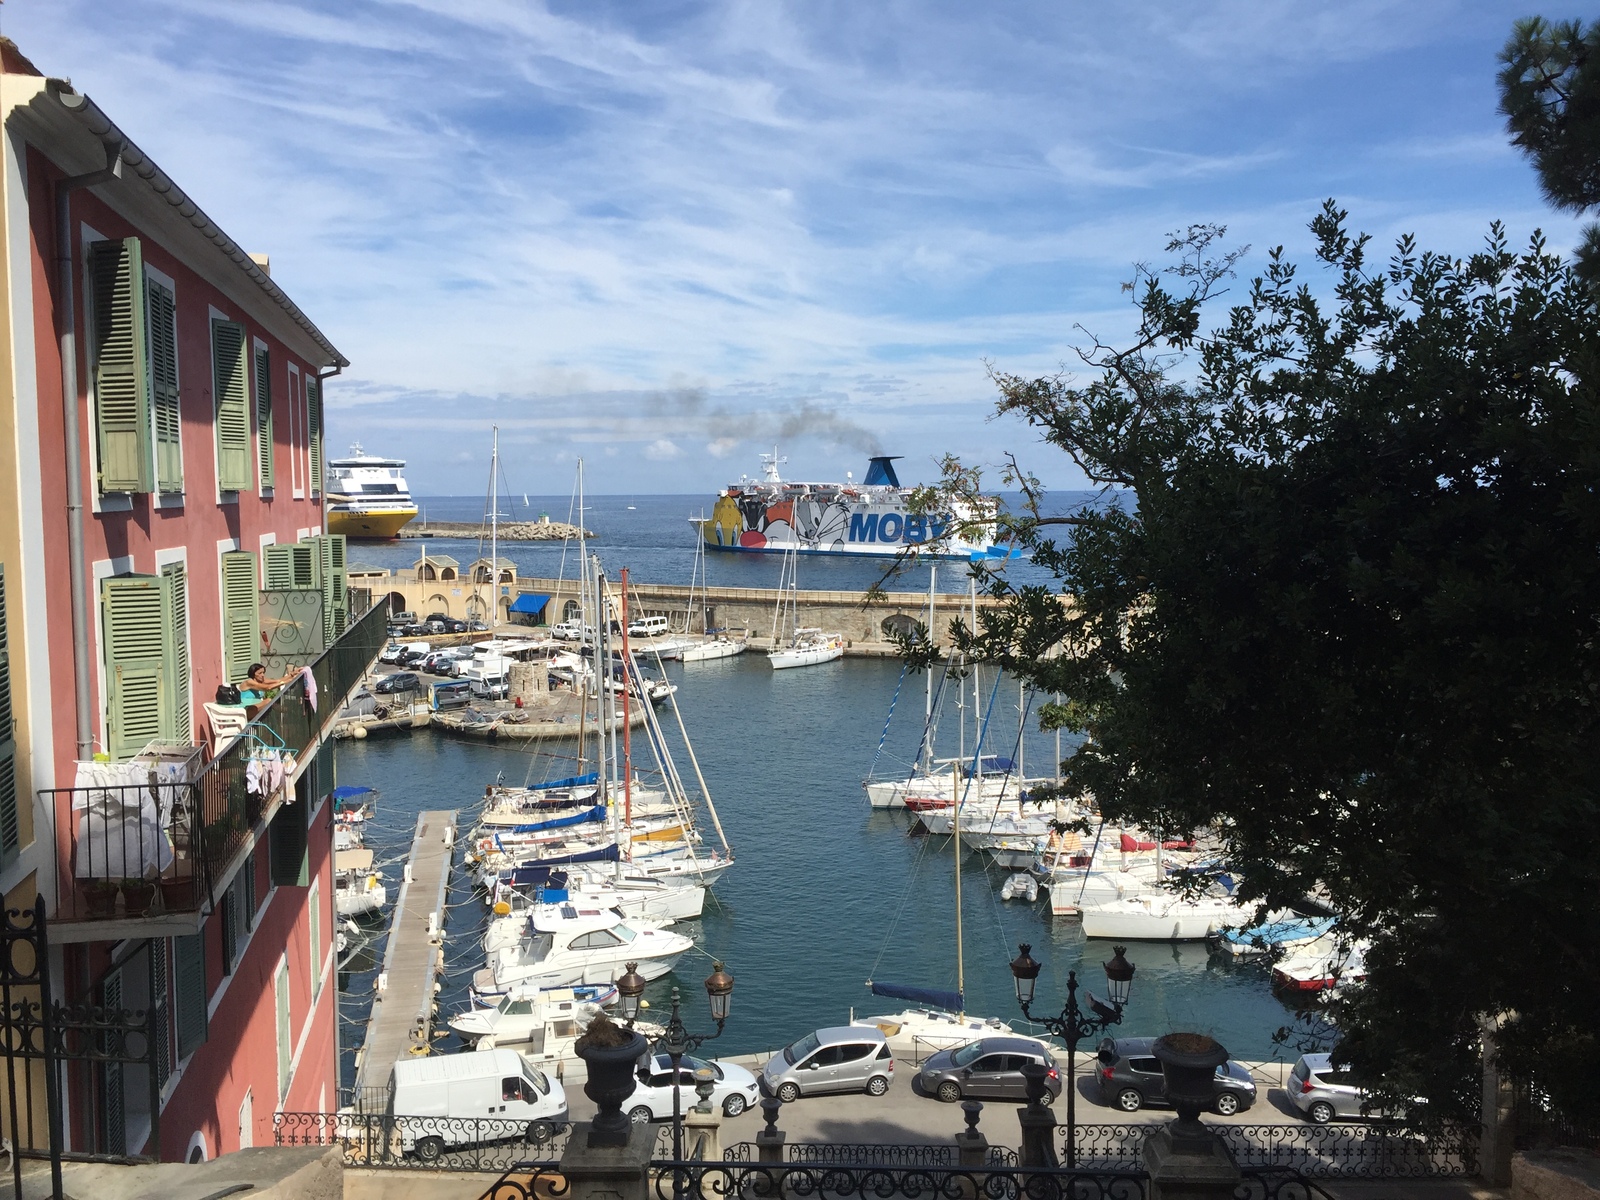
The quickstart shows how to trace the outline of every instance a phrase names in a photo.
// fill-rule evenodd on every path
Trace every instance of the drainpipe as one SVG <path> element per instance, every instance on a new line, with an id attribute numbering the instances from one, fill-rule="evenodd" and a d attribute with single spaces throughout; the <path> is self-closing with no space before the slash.
<path id="1" fill-rule="evenodd" d="M 74 282 L 70 201 L 72 192 L 122 177 L 122 141 L 104 143 L 107 165 L 100 170 L 61 179 L 55 186 L 56 255 L 58 268 L 58 295 L 56 314 L 61 370 L 67 498 L 71 615 L 73 645 L 77 757 L 80 761 L 91 759 L 94 752 L 94 713 L 91 697 L 88 606 L 85 581 L 83 495 L 76 352 Z M 61 96 L 61 102 L 71 109 L 75 97 Z"/>

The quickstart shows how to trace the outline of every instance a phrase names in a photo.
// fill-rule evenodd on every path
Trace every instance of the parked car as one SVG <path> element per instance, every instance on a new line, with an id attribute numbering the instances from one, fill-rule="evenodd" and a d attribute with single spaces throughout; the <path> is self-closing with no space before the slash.
<path id="1" fill-rule="evenodd" d="M 551 632 L 554 637 L 560 640 L 578 641 L 580 640 L 593 641 L 595 637 L 595 632 L 594 628 L 580 621 L 564 621 L 552 627 Z"/>
<path id="2" fill-rule="evenodd" d="M 467 622 L 467 632 L 485 632 L 489 630 L 489 626 L 485 621 L 475 619 Z"/>
<path id="3" fill-rule="evenodd" d="M 877 1097 L 887 1093 L 893 1078 L 894 1062 L 884 1033 L 873 1026 L 827 1027 L 808 1034 L 772 1056 L 764 1066 L 761 1077 L 762 1088 L 787 1104 L 805 1095 L 863 1090 Z"/>
<path id="4" fill-rule="evenodd" d="M 925 1092 L 944 1102 L 955 1103 L 966 1098 L 1027 1100 L 1027 1090 L 1022 1068 L 1028 1062 L 1041 1064 L 1047 1069 L 1045 1104 L 1051 1103 L 1061 1092 L 1062 1080 L 1053 1055 L 1045 1044 L 1033 1038 L 1000 1036 L 983 1038 L 964 1046 L 937 1052 L 924 1062 L 917 1079 Z"/>
<path id="5" fill-rule="evenodd" d="M 1368 1093 L 1352 1082 L 1349 1068 L 1336 1067 L 1327 1052 L 1302 1055 L 1292 1069 L 1286 1087 L 1287 1096 L 1291 1103 L 1314 1124 L 1327 1124 L 1336 1117 L 1359 1118 L 1367 1115 Z"/>
<path id="6" fill-rule="evenodd" d="M 450 675 L 454 673 L 454 665 L 457 660 L 457 653 L 451 649 L 434 650 L 420 660 L 420 668 L 427 673 L 438 675 Z"/>
<path id="7" fill-rule="evenodd" d="M 647 616 L 629 622 L 627 630 L 630 637 L 654 637 L 664 635 L 670 632 L 670 623 L 668 618 L 664 616 Z"/>
<path id="8" fill-rule="evenodd" d="M 450 1147 L 513 1139 L 539 1146 L 549 1140 L 557 1126 L 566 1122 L 569 1113 L 563 1087 L 510 1048 L 479 1053 L 440 1055 L 402 1059 L 393 1066 L 389 1083 L 388 1112 L 398 1119 L 401 1150 L 431 1163 Z"/>
<path id="9" fill-rule="evenodd" d="M 736 1064 L 685 1057 L 680 1062 L 678 1082 L 680 1112 L 686 1112 L 699 1102 L 694 1073 L 701 1067 L 709 1067 L 715 1077 L 710 1103 L 720 1108 L 726 1117 L 736 1117 L 758 1101 L 758 1086 L 756 1075 Z M 642 1060 L 636 1072 L 637 1084 L 634 1092 L 628 1100 L 630 1118 L 637 1124 L 671 1117 L 673 1110 L 672 1060 L 665 1054 L 656 1054 L 653 1058 Z"/>
<path id="10" fill-rule="evenodd" d="M 397 642 L 390 642 L 379 655 L 379 662 L 387 664 L 395 664 L 406 651 L 407 647 Z"/>
<path id="11" fill-rule="evenodd" d="M 389 623 L 393 626 L 405 627 L 417 623 L 417 619 L 415 613 L 408 611 L 404 611 L 396 613 L 392 613 L 389 619 Z"/>
<path id="12" fill-rule="evenodd" d="M 445 632 L 452 634 L 459 634 L 468 632 L 468 623 L 464 620 L 453 618 L 448 618 L 445 622 Z"/>
<path id="13" fill-rule="evenodd" d="M 421 685 L 420 676 L 407 670 L 381 677 L 373 687 L 374 693 L 386 695 L 417 691 Z"/>
<path id="14" fill-rule="evenodd" d="M 414 637 L 424 637 L 433 632 L 434 632 L 427 624 L 419 623 L 414 623 L 406 626 L 403 636 Z"/>
<path id="15" fill-rule="evenodd" d="M 1126 1112 L 1135 1112 L 1148 1103 L 1168 1104 L 1164 1077 L 1160 1064 L 1153 1054 L 1154 1038 L 1104 1039 L 1099 1046 L 1097 1074 L 1102 1101 Z M 1230 1115 L 1250 1107 L 1256 1100 L 1257 1088 L 1247 1069 L 1231 1060 L 1216 1068 L 1212 1109 L 1222 1115 Z"/>

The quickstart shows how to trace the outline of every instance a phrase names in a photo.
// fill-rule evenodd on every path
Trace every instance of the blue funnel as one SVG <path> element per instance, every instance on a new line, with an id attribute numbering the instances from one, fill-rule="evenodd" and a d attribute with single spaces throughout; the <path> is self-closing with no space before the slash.
<path id="1" fill-rule="evenodd" d="M 864 480 L 864 486 L 887 486 L 896 487 L 900 486 L 896 473 L 892 465 L 893 461 L 902 456 L 874 456 L 869 459 L 869 468 Z"/>

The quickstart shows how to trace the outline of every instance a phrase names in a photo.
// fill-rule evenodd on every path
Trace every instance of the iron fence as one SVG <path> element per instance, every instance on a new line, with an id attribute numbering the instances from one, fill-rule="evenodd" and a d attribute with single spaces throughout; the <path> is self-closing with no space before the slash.
<path id="1" fill-rule="evenodd" d="M 1296 1170 L 1242 1170 L 1242 1179 L 1233 1194 L 1234 1200 L 1332 1200 L 1330 1194 Z"/>
<path id="2" fill-rule="evenodd" d="M 727 1200 L 730 1196 L 755 1198 L 800 1197 L 821 1200 L 890 1200 L 895 1197 L 913 1200 L 1143 1200 L 1149 1177 L 1142 1171 L 1098 1171 L 1079 1169 L 995 1167 L 972 1169 L 932 1166 L 843 1165 L 838 1163 L 766 1164 L 726 1161 L 719 1163 L 668 1160 L 651 1162 L 653 1192 L 659 1200 Z"/>
<path id="3" fill-rule="evenodd" d="M 472 1171 L 503 1171 L 558 1162 L 571 1139 L 572 1127 L 568 1122 L 479 1118 L 400 1116 L 377 1113 L 308 1113 L 284 1112 L 274 1116 L 276 1145 L 340 1147 L 346 1166 Z"/>
<path id="4" fill-rule="evenodd" d="M 952 1144 L 900 1144 L 786 1143 L 783 1148 L 785 1161 L 811 1164 L 832 1163 L 855 1166 L 880 1166 L 903 1168 L 931 1166 L 944 1167 L 960 1167 L 958 1149 Z M 759 1158 L 756 1143 L 740 1142 L 724 1148 L 724 1160 L 731 1162 L 756 1162 Z M 1005 1146 L 989 1146 L 985 1163 L 998 1167 L 1018 1166 L 1018 1151 Z"/>
<path id="5" fill-rule="evenodd" d="M 1477 1174 L 1477 1135 L 1469 1130 L 1451 1128 L 1427 1138 L 1391 1124 L 1375 1123 L 1326 1125 L 1282 1124 L 1242 1125 L 1207 1123 L 1218 1134 L 1242 1168 L 1261 1170 L 1293 1170 L 1310 1177 L 1457 1177 Z M 1136 1169 L 1141 1165 L 1144 1140 L 1159 1123 L 1077 1125 L 1077 1162 L 1094 1169 Z M 1065 1157 L 1066 1128 L 1058 1128 L 1061 1156 Z"/>

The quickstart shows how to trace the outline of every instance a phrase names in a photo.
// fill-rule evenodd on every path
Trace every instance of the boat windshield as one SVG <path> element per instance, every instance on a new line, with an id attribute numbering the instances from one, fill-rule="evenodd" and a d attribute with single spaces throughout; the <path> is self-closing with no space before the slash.
<path id="1" fill-rule="evenodd" d="M 553 948 L 553 935 L 545 932 L 534 932 L 529 938 L 527 944 L 527 957 L 532 960 L 541 960 L 547 957 Z"/>
<path id="2" fill-rule="evenodd" d="M 808 1057 L 819 1047 L 820 1043 L 815 1033 L 811 1033 L 784 1049 L 783 1053 L 785 1060 L 789 1065 L 793 1065 Z"/>
<path id="3" fill-rule="evenodd" d="M 971 1043 L 952 1052 L 951 1059 L 952 1064 L 957 1067 L 965 1067 L 982 1055 L 984 1050 L 982 1041 Z"/>
<path id="4" fill-rule="evenodd" d="M 623 943 L 628 943 L 633 941 L 637 935 L 632 929 L 623 924 L 618 924 L 612 928 L 611 932 L 615 935 L 620 938 Z"/>

